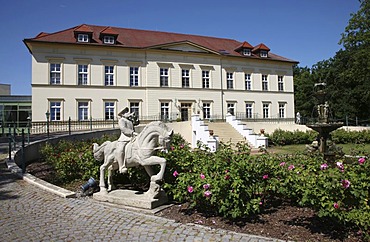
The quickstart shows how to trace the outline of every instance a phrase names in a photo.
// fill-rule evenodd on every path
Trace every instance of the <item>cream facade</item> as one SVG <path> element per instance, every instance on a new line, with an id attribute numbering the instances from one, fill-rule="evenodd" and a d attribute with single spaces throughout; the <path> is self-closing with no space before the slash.
<path id="1" fill-rule="evenodd" d="M 123 108 L 128 107 L 139 114 L 141 120 L 176 119 L 189 120 L 192 114 L 199 114 L 202 119 L 224 119 L 229 109 L 239 118 L 271 118 L 294 119 L 294 91 L 292 67 L 296 62 L 292 61 L 283 61 L 258 58 L 248 58 L 224 55 L 216 53 L 191 42 L 175 43 L 158 47 L 144 48 L 118 48 L 110 45 L 106 46 L 70 43 L 58 43 L 30 41 L 24 40 L 32 55 L 32 121 L 42 121 L 46 119 L 45 113 L 51 113 L 50 119 L 54 121 L 98 119 L 114 119 Z"/>

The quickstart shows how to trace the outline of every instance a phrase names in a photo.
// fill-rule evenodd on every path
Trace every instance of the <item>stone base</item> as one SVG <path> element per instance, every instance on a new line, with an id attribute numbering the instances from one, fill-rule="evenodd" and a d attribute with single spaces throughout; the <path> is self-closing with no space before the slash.
<path id="1" fill-rule="evenodd" d="M 140 208 L 149 209 L 153 209 L 167 203 L 168 199 L 164 191 L 162 191 L 158 194 L 158 198 L 154 198 L 146 193 L 140 193 L 136 191 L 130 190 L 126 190 L 118 189 L 120 190 L 115 190 L 108 192 L 99 192 L 93 194 L 93 198 L 99 201 L 108 202 L 115 204 L 123 205 Z"/>

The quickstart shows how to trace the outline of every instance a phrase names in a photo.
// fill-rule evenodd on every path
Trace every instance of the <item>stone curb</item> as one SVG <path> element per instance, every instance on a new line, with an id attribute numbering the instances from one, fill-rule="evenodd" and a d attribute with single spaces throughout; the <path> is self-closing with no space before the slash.
<path id="1" fill-rule="evenodd" d="M 32 175 L 28 173 L 22 173 L 22 169 L 18 167 L 14 160 L 9 160 L 9 156 L 7 160 L 6 159 L 6 164 L 8 168 L 11 172 L 15 174 L 22 179 L 42 189 L 57 195 L 61 197 L 68 198 L 72 198 L 76 197 L 76 193 L 70 191 L 47 182 Z"/>

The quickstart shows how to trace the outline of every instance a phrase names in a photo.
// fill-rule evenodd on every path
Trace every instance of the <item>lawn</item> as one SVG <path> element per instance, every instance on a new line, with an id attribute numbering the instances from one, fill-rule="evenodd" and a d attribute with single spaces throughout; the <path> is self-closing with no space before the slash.
<path id="1" fill-rule="evenodd" d="M 267 149 L 269 152 L 279 154 L 292 154 L 298 152 L 304 152 L 306 148 L 306 144 L 301 144 L 297 145 L 276 146 Z M 359 152 L 364 151 L 369 151 L 370 149 L 370 144 L 360 144 L 362 145 L 354 144 L 340 144 L 336 146 L 343 148 L 342 149 L 345 154 L 350 154 L 354 153 L 352 151 L 358 151 L 354 154 L 361 155 Z"/>

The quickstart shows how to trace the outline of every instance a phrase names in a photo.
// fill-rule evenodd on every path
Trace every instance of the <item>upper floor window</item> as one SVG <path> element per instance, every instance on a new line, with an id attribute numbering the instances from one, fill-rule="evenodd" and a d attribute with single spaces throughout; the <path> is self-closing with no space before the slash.
<path id="1" fill-rule="evenodd" d="M 89 106 L 88 102 L 78 102 L 78 120 L 81 121 L 85 121 L 89 119 Z"/>
<path id="2" fill-rule="evenodd" d="M 50 84 L 61 84 L 61 64 L 59 63 L 51 63 L 50 66 Z"/>
<path id="3" fill-rule="evenodd" d="M 264 50 L 261 50 L 260 53 L 260 57 L 268 57 L 268 51 Z"/>
<path id="4" fill-rule="evenodd" d="M 243 49 L 242 55 L 243 54 L 245 56 L 251 56 L 251 50 L 249 49 Z"/>
<path id="5" fill-rule="evenodd" d="M 210 77 L 209 72 L 207 69 L 206 71 L 202 71 L 202 87 L 205 88 L 210 88 Z"/>
<path id="6" fill-rule="evenodd" d="M 169 73 L 168 68 L 160 68 L 160 86 L 163 87 L 168 87 L 169 85 L 169 81 L 168 83 L 169 77 Z"/>
<path id="7" fill-rule="evenodd" d="M 131 87 L 136 86 L 140 85 L 139 84 L 139 68 L 137 67 L 130 67 L 130 85 Z"/>
<path id="8" fill-rule="evenodd" d="M 233 83 L 234 81 L 233 77 L 233 73 L 228 72 L 227 75 L 227 89 L 233 89 L 234 87 Z"/>
<path id="9" fill-rule="evenodd" d="M 268 89 L 268 75 L 262 75 L 262 89 L 263 91 L 267 91 Z"/>
<path id="10" fill-rule="evenodd" d="M 278 76 L 278 91 L 283 91 L 284 89 L 284 83 L 283 76 Z"/>
<path id="11" fill-rule="evenodd" d="M 189 86 L 190 88 L 190 70 L 186 69 L 183 69 L 182 72 L 182 87 L 188 88 Z"/>
<path id="12" fill-rule="evenodd" d="M 169 118 L 169 102 L 161 102 L 161 120 L 168 120 Z"/>
<path id="13" fill-rule="evenodd" d="M 78 85 L 87 85 L 88 83 L 88 65 L 78 65 Z"/>
<path id="14" fill-rule="evenodd" d="M 105 66 L 105 86 L 110 86 L 114 85 L 114 66 Z"/>
<path id="15" fill-rule="evenodd" d="M 115 42 L 115 37 L 113 36 L 104 36 L 103 41 L 105 44 L 114 44 Z"/>
<path id="16" fill-rule="evenodd" d="M 53 121 L 60 121 L 61 119 L 61 102 L 59 101 L 52 101 L 54 102 L 50 102 L 50 120 Z"/>
<path id="17" fill-rule="evenodd" d="M 115 102 L 109 101 L 108 101 L 104 103 L 105 107 L 105 120 L 114 120 L 115 114 Z"/>
<path id="18" fill-rule="evenodd" d="M 78 34 L 78 39 L 77 37 L 78 42 L 89 42 L 89 35 L 87 34 L 80 34 L 82 33 Z"/>
<path id="19" fill-rule="evenodd" d="M 245 90 L 251 90 L 252 88 L 251 78 L 251 74 L 245 74 Z"/>

